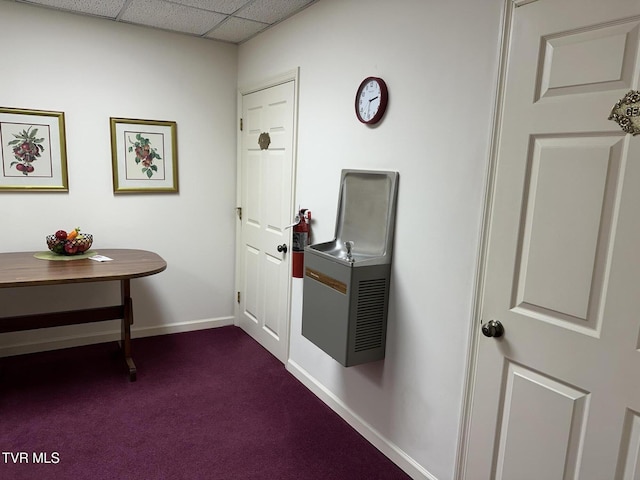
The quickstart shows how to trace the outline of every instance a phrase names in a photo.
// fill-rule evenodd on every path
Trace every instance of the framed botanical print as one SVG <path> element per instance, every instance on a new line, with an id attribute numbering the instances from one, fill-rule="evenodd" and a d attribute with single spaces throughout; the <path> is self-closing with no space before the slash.
<path id="1" fill-rule="evenodd" d="M 0 174 L 0 191 L 57 191 L 68 192 L 68 181 L 65 132 L 65 120 L 63 112 L 0 107 L 0 153 L 1 157 Z"/>
<path id="2" fill-rule="evenodd" d="M 110 122 L 112 158 L 113 186 L 114 193 L 178 192 L 178 178 L 176 122 L 119 118 L 111 117 Z"/>

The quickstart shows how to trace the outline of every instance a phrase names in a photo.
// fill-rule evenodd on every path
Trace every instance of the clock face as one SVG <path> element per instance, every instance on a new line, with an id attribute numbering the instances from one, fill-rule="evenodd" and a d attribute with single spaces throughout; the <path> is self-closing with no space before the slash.
<path id="1" fill-rule="evenodd" d="M 387 105 L 388 97 L 388 91 L 385 83 L 381 78 L 371 77 L 367 77 L 360 85 L 357 91 L 355 103 L 356 115 L 361 122 L 367 124 L 374 124 L 381 120 Z"/>

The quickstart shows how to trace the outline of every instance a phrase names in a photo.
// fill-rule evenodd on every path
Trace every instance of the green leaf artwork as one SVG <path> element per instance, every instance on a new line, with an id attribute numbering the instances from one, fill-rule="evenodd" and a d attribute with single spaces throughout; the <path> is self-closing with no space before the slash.
<path id="1" fill-rule="evenodd" d="M 27 176 L 35 171 L 35 167 L 33 163 L 38 159 L 45 150 L 43 144 L 45 138 L 37 138 L 38 128 L 33 128 L 33 124 L 18 134 L 13 134 L 14 139 L 6 144 L 12 147 L 13 153 L 15 160 L 11 162 L 10 167 L 14 167 L 24 175 Z"/>
<path id="2" fill-rule="evenodd" d="M 135 137 L 135 142 L 131 140 L 131 137 L 126 137 L 131 145 L 127 148 L 129 152 L 135 152 L 135 163 L 138 165 L 142 164 L 142 172 L 150 179 L 154 173 L 158 171 L 158 167 L 154 164 L 154 160 L 162 160 L 161 156 L 158 154 L 157 149 L 153 148 L 149 139 L 144 137 L 138 132 Z"/>

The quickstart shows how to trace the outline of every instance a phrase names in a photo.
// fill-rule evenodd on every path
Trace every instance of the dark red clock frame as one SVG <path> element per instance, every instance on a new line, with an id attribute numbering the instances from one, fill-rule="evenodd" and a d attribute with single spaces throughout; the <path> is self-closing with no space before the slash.
<path id="1" fill-rule="evenodd" d="M 359 86 L 356 93 L 355 102 L 355 110 L 356 116 L 360 122 L 370 125 L 378 123 L 383 117 L 387 107 L 388 101 L 388 89 L 386 83 L 382 78 L 370 76 L 364 79 Z M 367 120 L 361 117 L 359 110 L 359 99 L 364 87 L 372 80 L 376 81 L 380 86 L 381 93 L 380 94 L 380 105 L 378 110 L 374 116 L 371 119 Z"/>

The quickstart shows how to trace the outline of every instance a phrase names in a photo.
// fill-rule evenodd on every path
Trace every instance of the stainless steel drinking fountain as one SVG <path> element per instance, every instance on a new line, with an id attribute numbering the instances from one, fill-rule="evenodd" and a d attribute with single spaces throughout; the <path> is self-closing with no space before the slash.
<path id="1" fill-rule="evenodd" d="M 315 244 L 305 248 L 305 269 L 303 295 L 302 335 L 346 367 L 385 358 L 385 351 L 388 303 L 397 193 L 399 176 L 397 172 L 362 170 L 342 170 L 334 240 L 328 242 Z"/>

